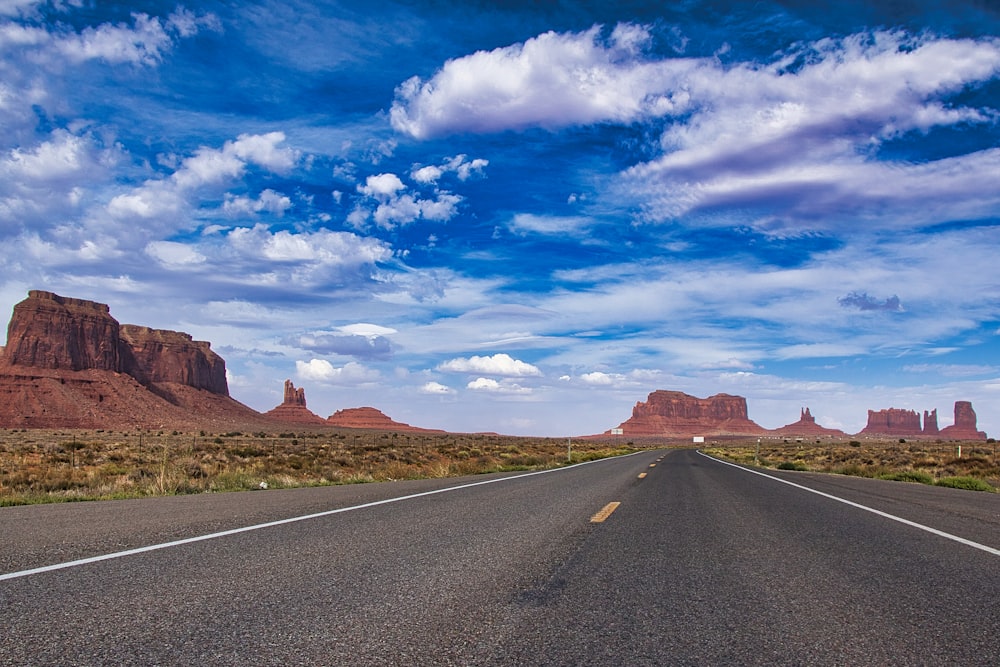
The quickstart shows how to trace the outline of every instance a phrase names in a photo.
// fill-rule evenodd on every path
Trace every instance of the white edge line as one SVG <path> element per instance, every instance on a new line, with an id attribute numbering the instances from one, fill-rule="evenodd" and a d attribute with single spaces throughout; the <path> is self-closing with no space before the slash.
<path id="1" fill-rule="evenodd" d="M 208 534 L 91 557 L 24 570 L 0 574 L 0 582 L 68 568 L 189 544 L 233 535 L 347 512 L 387 504 L 405 501 L 427 496 L 455 491 L 488 484 L 510 481 L 532 476 L 562 471 L 589 464 L 624 457 L 609 457 L 561 467 L 475 482 L 397 497 L 305 515 Z M 641 452 L 635 452 L 623 456 L 631 456 Z"/>
<path id="2" fill-rule="evenodd" d="M 699 450 L 699 454 L 714 461 L 794 487 L 822 496 L 906 525 L 942 537 L 996 556 L 1000 556 L 1000 550 L 974 541 L 970 540 L 900 517 L 836 496 L 746 467 L 717 458 L 713 457 Z"/>

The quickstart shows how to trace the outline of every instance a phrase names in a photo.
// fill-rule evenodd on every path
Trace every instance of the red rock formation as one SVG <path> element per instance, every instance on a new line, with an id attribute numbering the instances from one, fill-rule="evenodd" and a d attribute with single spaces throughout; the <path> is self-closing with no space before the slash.
<path id="1" fill-rule="evenodd" d="M 939 434 L 939 429 L 937 419 L 937 410 L 936 408 L 930 411 L 924 411 L 923 434 L 928 435 L 935 435 Z"/>
<path id="2" fill-rule="evenodd" d="M 868 421 L 866 426 L 858 435 L 889 436 L 921 436 L 923 432 L 920 421 L 920 416 L 916 411 L 892 408 L 876 411 L 868 410 Z"/>
<path id="3" fill-rule="evenodd" d="M 345 428 L 400 431 L 404 432 L 443 432 L 429 429 L 425 429 L 394 421 L 377 409 L 372 407 L 361 407 L 339 410 L 329 416 L 326 421 L 329 425 Z"/>
<path id="4" fill-rule="evenodd" d="M 761 435 L 767 431 L 748 418 L 746 398 L 721 393 L 703 400 L 677 391 L 656 390 L 649 395 L 646 402 L 637 402 L 633 409 L 632 417 L 618 426 L 624 435 L 685 437 L 697 435 Z"/>
<path id="5" fill-rule="evenodd" d="M 987 440 L 986 433 L 977 430 L 977 417 L 970 401 L 956 401 L 954 407 L 954 424 L 945 428 L 940 430 L 940 435 L 952 439 Z"/>
<path id="6" fill-rule="evenodd" d="M 31 290 L 27 299 L 15 305 L 8 329 L 7 342 L 4 352 L 4 362 L 9 365 L 76 371 L 90 369 L 121 372 L 119 323 L 111 317 L 107 305 L 79 299 L 62 297 L 50 292 Z"/>
<path id="7" fill-rule="evenodd" d="M 799 436 L 806 437 L 824 436 L 841 437 L 846 436 L 845 432 L 835 429 L 831 429 L 823 427 L 817 424 L 808 407 L 801 409 L 799 421 L 771 431 L 776 435 L 784 437 L 795 437 Z"/>
<path id="8" fill-rule="evenodd" d="M 126 324 L 121 326 L 121 341 L 126 348 L 121 355 L 123 360 L 122 371 L 131 375 L 144 383 L 172 382 L 206 390 L 217 394 L 228 395 L 225 361 L 210 349 L 210 342 L 194 341 L 191 336 L 185 333 Z"/>
<path id="9" fill-rule="evenodd" d="M 286 380 L 284 386 L 284 394 L 282 404 L 265 413 L 264 416 L 279 421 L 291 423 L 305 424 L 326 425 L 327 421 L 309 410 L 306 406 L 305 392 L 303 388 L 296 389 L 290 379 Z"/>
<path id="10" fill-rule="evenodd" d="M 224 361 L 211 351 L 208 343 L 193 341 L 188 334 L 119 324 L 111 315 L 107 305 L 33 289 L 27 299 L 16 305 L 8 328 L 8 340 L 0 360 L 0 426 L 66 428 L 186 428 L 218 425 L 224 428 L 263 422 L 259 413 L 229 398 Z"/>

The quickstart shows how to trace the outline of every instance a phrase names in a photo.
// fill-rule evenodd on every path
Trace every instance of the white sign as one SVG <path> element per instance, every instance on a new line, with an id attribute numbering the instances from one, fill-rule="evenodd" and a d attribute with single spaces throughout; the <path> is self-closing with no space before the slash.
<path id="1" fill-rule="evenodd" d="M 703 443 L 706 441 L 705 440 L 704 436 L 694 436 L 693 438 L 693 442 L 696 443 Z"/>
<path id="2" fill-rule="evenodd" d="M 623 435 L 624 432 L 622 428 L 612 428 L 610 432 L 613 435 Z"/>

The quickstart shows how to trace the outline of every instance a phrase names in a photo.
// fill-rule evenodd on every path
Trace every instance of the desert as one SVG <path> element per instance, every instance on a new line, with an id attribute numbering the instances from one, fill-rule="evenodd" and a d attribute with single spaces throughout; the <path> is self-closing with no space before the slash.
<path id="1" fill-rule="evenodd" d="M 186 333 L 118 323 L 106 304 L 35 290 L 14 307 L 0 364 L 0 504 L 238 490 L 449 476 L 560 465 L 647 448 L 690 446 L 696 438 L 724 456 L 743 461 L 755 439 L 766 444 L 763 457 L 756 446 L 753 462 L 805 469 L 889 477 L 934 483 L 943 479 L 976 478 L 986 490 L 1000 484 L 994 441 L 978 429 L 972 403 L 956 400 L 954 425 L 938 430 L 936 409 L 919 413 L 893 408 L 869 411 L 867 427 L 854 436 L 818 425 L 809 408 L 802 408 L 798 421 L 777 429 L 765 429 L 749 418 L 746 397 L 721 394 L 702 399 L 678 391 L 656 390 L 635 404 L 631 417 L 603 433 L 543 439 L 487 433 L 450 433 L 395 421 L 373 406 L 344 407 L 324 418 L 307 408 L 306 389 L 285 380 L 282 403 L 261 414 L 229 396 L 224 361 L 206 341 L 196 341 Z"/>

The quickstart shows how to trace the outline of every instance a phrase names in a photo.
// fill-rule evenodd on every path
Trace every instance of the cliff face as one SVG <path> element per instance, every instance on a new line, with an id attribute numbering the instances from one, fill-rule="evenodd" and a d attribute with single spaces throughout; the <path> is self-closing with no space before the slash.
<path id="1" fill-rule="evenodd" d="M 722 394 L 703 399 L 675 391 L 658 390 L 651 393 L 645 402 L 637 402 L 633 409 L 632 417 L 619 426 L 624 435 L 653 435 L 676 436 L 711 435 L 757 435 L 767 432 L 748 418 L 746 399 L 742 397 Z"/>
<path id="2" fill-rule="evenodd" d="M 868 410 L 868 421 L 866 426 L 858 435 L 906 435 L 915 436 L 923 434 L 920 415 L 912 410 L 890 408 L 877 411 Z"/>
<path id="3" fill-rule="evenodd" d="M 128 374 L 142 384 L 159 383 L 176 383 L 228 396 L 228 388 L 224 360 L 213 352 L 208 342 L 194 341 L 189 334 L 132 325 L 121 325 L 111 316 L 108 305 L 79 299 L 63 297 L 50 292 L 32 290 L 27 299 L 15 305 L 8 329 L 8 341 L 3 354 L 3 363 L 10 366 L 72 371 L 93 370 Z"/>
<path id="4" fill-rule="evenodd" d="M 50 292 L 32 290 L 27 299 L 15 305 L 8 329 L 7 344 L 4 350 L 4 361 L 10 365 L 24 366 L 75 371 L 91 369 L 121 372 L 120 324 L 111 316 L 107 305 L 84 300 L 62 297 Z"/>
<path id="5" fill-rule="evenodd" d="M 121 326 L 121 341 L 126 348 L 121 355 L 123 359 L 122 371 L 145 383 L 171 382 L 209 391 L 217 394 L 228 395 L 228 387 L 224 360 L 211 350 L 208 342 L 194 341 L 191 336 L 185 333 L 126 324 Z"/>
<path id="6" fill-rule="evenodd" d="M 33 289 L 25 300 L 15 305 L 8 329 L 7 345 L 0 349 L 0 426 L 63 428 L 148 427 L 198 428 L 214 424 L 226 428 L 260 421 L 260 414 L 229 398 L 224 360 L 212 351 L 208 342 L 194 341 L 188 334 L 120 324 L 113 318 L 107 305 Z"/>

